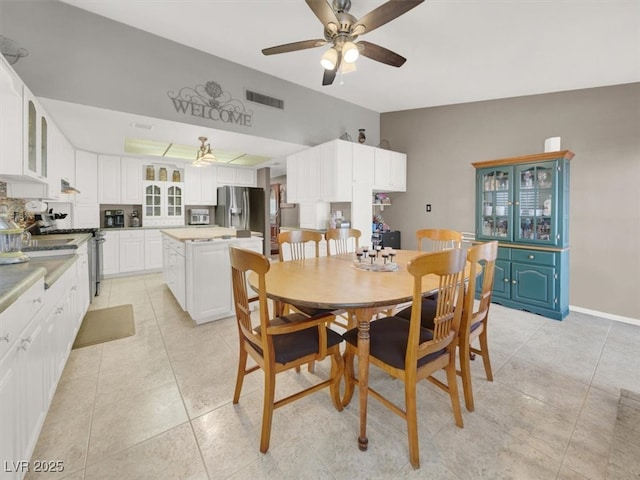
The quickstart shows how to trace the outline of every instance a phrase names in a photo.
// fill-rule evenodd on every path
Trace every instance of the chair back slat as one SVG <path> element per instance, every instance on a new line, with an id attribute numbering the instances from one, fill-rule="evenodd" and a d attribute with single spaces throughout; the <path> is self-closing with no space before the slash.
<path id="1" fill-rule="evenodd" d="M 338 228 L 334 229 L 330 229 L 325 232 L 325 236 L 327 243 L 327 255 L 340 255 L 355 252 L 359 247 L 359 238 L 361 237 L 361 233 L 358 229 L 342 228 Z"/>
<path id="2" fill-rule="evenodd" d="M 441 251 L 450 249 L 461 248 L 462 240 L 462 234 L 457 231 L 445 229 L 421 229 L 416 231 L 417 245 L 419 251 Z M 429 248 L 425 248 L 425 242 L 427 243 Z"/>
<path id="3" fill-rule="evenodd" d="M 278 234 L 279 253 L 279 261 L 294 260 L 299 260 L 307 258 L 306 249 L 306 244 L 309 242 L 314 242 L 314 247 L 315 257 L 319 257 L 319 243 L 323 238 L 322 234 L 318 232 L 314 232 L 303 230 L 294 230 L 290 231 L 282 232 Z M 286 249 L 289 253 L 288 257 L 285 256 L 285 247 L 288 247 Z"/>

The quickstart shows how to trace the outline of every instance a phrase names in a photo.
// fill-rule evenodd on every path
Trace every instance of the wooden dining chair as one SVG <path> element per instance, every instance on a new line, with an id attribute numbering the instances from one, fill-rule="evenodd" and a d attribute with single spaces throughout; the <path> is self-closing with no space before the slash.
<path id="1" fill-rule="evenodd" d="M 244 377 L 248 374 L 261 369 L 265 372 L 263 411 L 260 445 L 260 451 L 264 453 L 269 449 L 273 410 L 329 386 L 331 398 L 336 409 L 341 412 L 343 408 L 339 394 L 339 385 L 343 372 L 343 360 L 340 352 L 341 336 L 327 327 L 327 317 L 317 317 L 310 318 L 298 313 L 270 319 L 266 293 L 266 274 L 270 268 L 270 261 L 261 254 L 234 246 L 229 247 L 231 264 L 233 293 L 239 337 L 239 362 L 233 403 L 237 404 L 240 398 Z M 322 360 L 327 356 L 331 356 L 331 368 L 329 378 L 325 380 L 279 400 L 275 400 L 276 380 L 277 374 L 316 360 Z M 252 271 L 258 275 L 258 296 L 250 297 L 247 289 L 246 274 Z M 249 303 L 258 301 L 259 309 L 259 322 L 253 324 Z M 258 364 L 247 368 L 248 355 Z"/>
<path id="2" fill-rule="evenodd" d="M 425 378 L 449 394 L 456 425 L 462 429 L 463 423 L 458 394 L 455 357 L 464 297 L 464 272 L 466 261 L 466 250 L 453 249 L 440 252 L 422 254 L 411 259 L 406 268 L 413 277 L 413 309 L 410 321 L 396 316 L 381 318 L 370 324 L 370 362 L 390 375 L 403 381 L 405 386 L 405 405 L 403 409 L 372 388 L 367 389 L 371 395 L 407 422 L 410 463 L 415 468 L 419 468 L 419 448 L 417 414 L 417 383 Z M 433 331 L 421 327 L 422 280 L 425 275 L 436 275 L 439 279 L 438 297 Z M 345 378 L 347 382 L 358 383 L 354 368 L 354 358 L 358 353 L 358 329 L 351 329 L 343 335 L 346 341 L 345 360 Z M 446 370 L 446 383 L 434 378 L 432 374 L 442 369 Z"/>
<path id="3" fill-rule="evenodd" d="M 361 236 L 360 230 L 348 228 L 336 228 L 334 229 L 328 229 L 325 233 L 325 237 L 327 244 L 327 252 L 328 256 L 346 254 L 355 252 L 359 246 L 359 240 Z"/>
<path id="4" fill-rule="evenodd" d="M 417 247 L 419 251 L 440 251 L 455 248 L 461 248 L 462 240 L 462 235 L 459 231 L 444 229 L 421 229 L 416 231 Z M 430 248 L 425 248 L 424 244 L 425 240 Z"/>
<path id="5" fill-rule="evenodd" d="M 487 381 L 493 381 L 487 338 L 487 330 L 488 316 L 491 303 L 494 278 L 495 264 L 498 252 L 498 241 L 493 241 L 472 246 L 467 252 L 467 259 L 470 264 L 470 270 L 469 279 L 465 295 L 464 304 L 459 336 L 459 351 L 460 373 L 462 380 L 466 407 L 468 411 L 474 411 L 474 403 L 472 386 L 470 361 L 477 354 L 482 356 Z M 479 302 L 475 302 L 477 282 L 481 271 L 481 286 L 479 294 Z M 478 338 L 479 347 L 475 348 L 472 344 Z"/>
<path id="6" fill-rule="evenodd" d="M 292 230 L 279 233 L 277 238 L 279 246 L 279 261 L 294 260 L 300 260 L 308 257 L 307 248 L 309 243 L 313 243 L 314 253 L 313 257 L 320 257 L 319 243 L 323 240 L 323 235 L 318 232 L 303 230 Z M 285 256 L 285 249 L 289 254 Z"/>

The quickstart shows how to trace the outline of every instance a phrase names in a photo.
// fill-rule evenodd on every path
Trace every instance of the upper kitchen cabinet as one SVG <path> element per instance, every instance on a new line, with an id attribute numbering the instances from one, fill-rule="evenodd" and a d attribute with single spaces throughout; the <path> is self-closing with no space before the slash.
<path id="1" fill-rule="evenodd" d="M 257 178 L 256 171 L 248 168 L 226 167 L 218 166 L 217 169 L 217 186 L 233 185 L 255 187 L 257 184 Z"/>
<path id="2" fill-rule="evenodd" d="M 143 170 L 143 162 L 141 159 L 129 157 L 121 157 L 120 182 L 121 183 L 120 188 L 121 203 L 135 205 L 142 203 L 143 193 L 142 184 L 143 178 L 142 174 Z"/>
<path id="3" fill-rule="evenodd" d="M 184 225 L 184 183 L 180 182 L 156 181 L 144 181 L 143 214 L 143 225 L 148 226 L 159 226 Z"/>
<path id="4" fill-rule="evenodd" d="M 215 206 L 217 203 L 217 169 L 215 166 L 195 167 L 191 165 L 186 165 L 184 174 L 185 192 L 185 204 L 190 205 L 198 205 Z"/>
<path id="5" fill-rule="evenodd" d="M 9 181 L 10 179 L 3 176 L 14 175 L 22 176 L 23 170 L 23 83 L 13 70 L 6 62 L 4 58 L 0 55 L 0 141 L 0 174 Z"/>
<path id="6" fill-rule="evenodd" d="M 353 144 L 342 140 L 336 140 L 319 145 L 320 153 L 319 173 L 320 183 L 320 196 L 324 201 L 333 202 L 350 202 L 352 198 L 353 168 L 352 151 Z"/>
<path id="7" fill-rule="evenodd" d="M 75 157 L 75 187 L 81 192 L 75 195 L 75 203 L 80 204 L 93 205 L 98 204 L 98 155 L 95 153 L 77 150 Z"/>
<path id="8" fill-rule="evenodd" d="M 120 204 L 120 156 L 98 155 L 98 197 L 99 203 L 112 204 Z"/>
<path id="9" fill-rule="evenodd" d="M 374 190 L 388 192 L 402 192 L 406 191 L 406 154 L 400 153 L 378 148 L 376 148 L 374 154 Z"/>
<path id="10" fill-rule="evenodd" d="M 48 193 L 47 198 L 54 200 L 67 200 L 66 193 L 62 191 L 61 182 L 63 180 L 76 187 L 75 172 L 75 149 L 55 123 L 51 122 L 46 124 L 48 143 L 47 147 L 48 153 Z M 93 189 L 95 194 L 96 187 L 94 185 Z"/>
<path id="11" fill-rule="evenodd" d="M 23 90 L 24 103 L 23 107 L 25 127 L 24 126 L 25 137 L 23 159 L 24 157 L 24 175 L 31 177 L 35 180 L 45 182 L 47 181 L 49 148 L 49 120 L 45 115 L 42 107 L 30 91 L 24 85 Z"/>
<path id="12" fill-rule="evenodd" d="M 98 197 L 99 203 L 108 204 L 141 204 L 143 195 L 142 177 L 143 165 L 143 161 L 136 158 L 112 156 L 110 155 L 98 155 Z"/>

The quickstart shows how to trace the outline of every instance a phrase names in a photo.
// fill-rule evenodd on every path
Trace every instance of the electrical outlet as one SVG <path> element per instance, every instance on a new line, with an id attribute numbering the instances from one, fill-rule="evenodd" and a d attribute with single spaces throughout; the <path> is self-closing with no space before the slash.
<path id="1" fill-rule="evenodd" d="M 426 212 L 431 212 L 431 204 L 426 204 Z"/>

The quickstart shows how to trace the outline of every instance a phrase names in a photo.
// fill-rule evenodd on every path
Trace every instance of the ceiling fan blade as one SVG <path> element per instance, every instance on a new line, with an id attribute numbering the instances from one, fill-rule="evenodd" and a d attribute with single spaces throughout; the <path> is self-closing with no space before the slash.
<path id="1" fill-rule="evenodd" d="M 330 23 L 334 23 L 336 26 L 340 24 L 333 10 L 327 1 L 328 0 L 306 0 L 307 4 L 321 22 L 326 26 Z"/>
<path id="2" fill-rule="evenodd" d="M 265 55 L 270 55 L 284 53 L 306 49 L 317 47 L 325 45 L 327 41 L 323 39 L 317 39 L 313 40 L 308 40 L 295 42 L 272 47 L 263 49 L 262 52 Z"/>
<path id="3" fill-rule="evenodd" d="M 342 58 L 341 52 L 338 52 L 338 57 L 335 66 L 333 70 L 324 70 L 322 84 L 324 86 L 332 84 L 340 67 Z"/>
<path id="4" fill-rule="evenodd" d="M 364 47 L 360 50 L 360 54 L 373 60 L 396 67 L 402 66 L 406 61 L 406 59 L 400 55 L 379 45 L 364 41 L 359 41 L 356 45 Z"/>
<path id="5" fill-rule="evenodd" d="M 391 0 L 373 10 L 361 18 L 354 26 L 352 30 L 358 34 L 368 33 L 377 28 L 400 16 L 415 7 L 424 2 L 424 0 Z"/>

